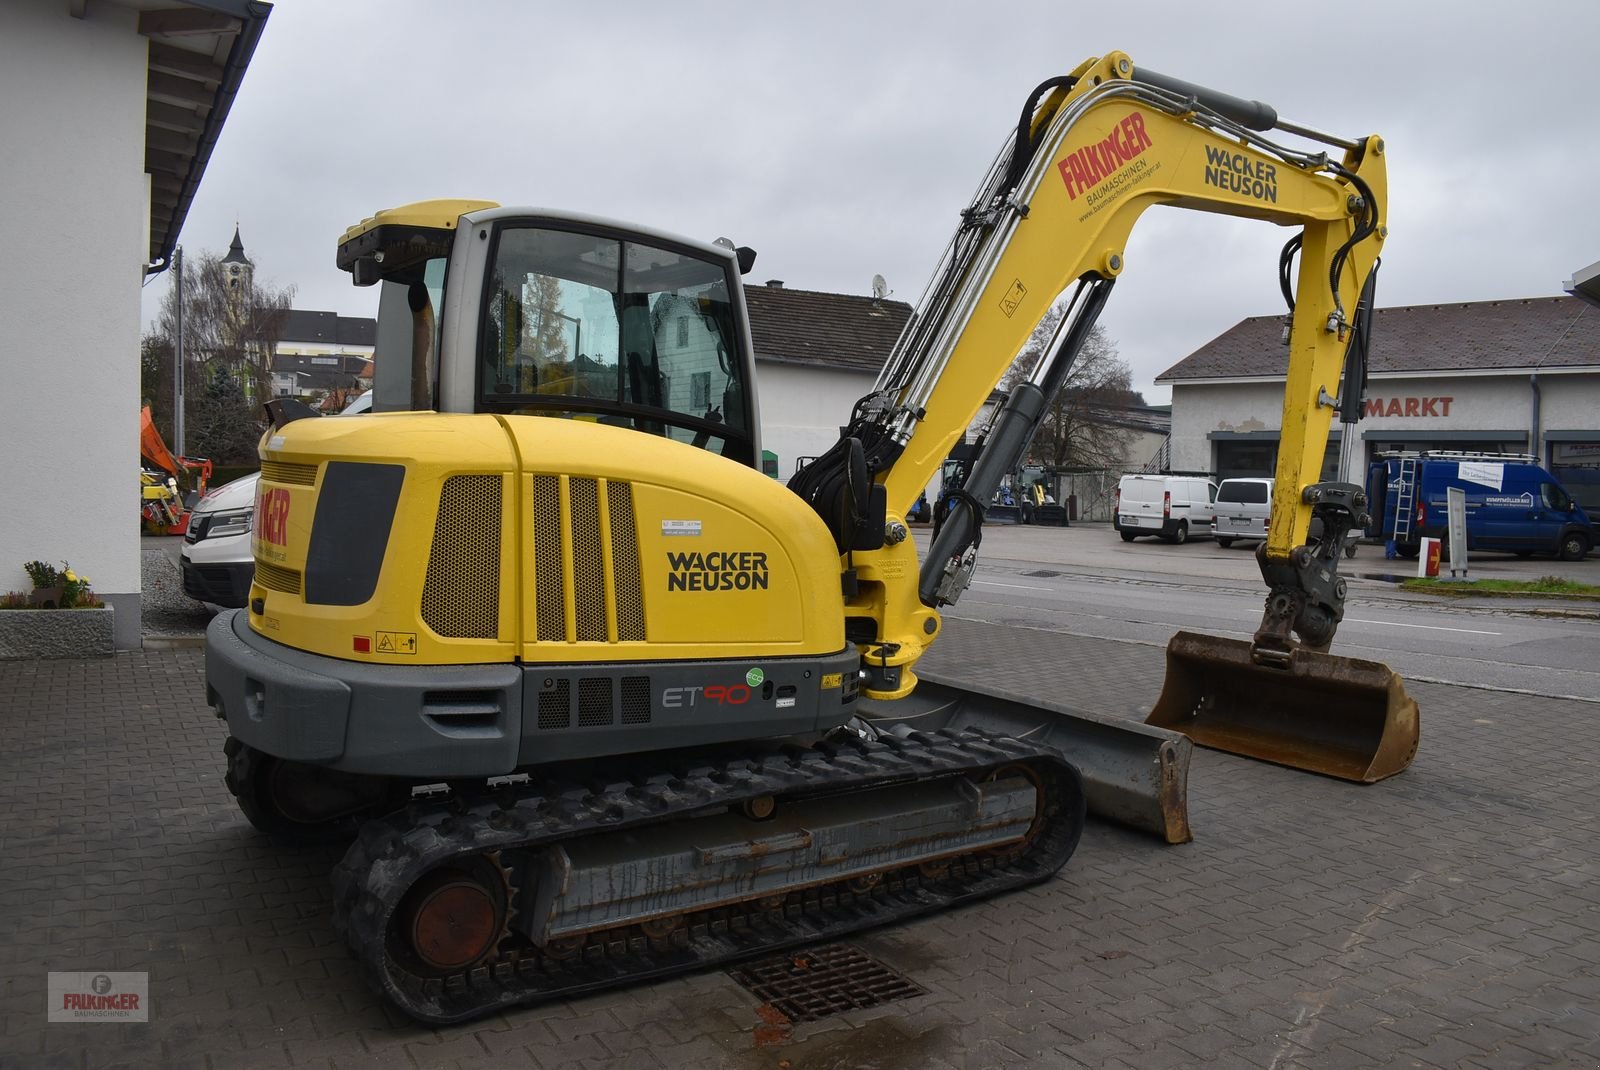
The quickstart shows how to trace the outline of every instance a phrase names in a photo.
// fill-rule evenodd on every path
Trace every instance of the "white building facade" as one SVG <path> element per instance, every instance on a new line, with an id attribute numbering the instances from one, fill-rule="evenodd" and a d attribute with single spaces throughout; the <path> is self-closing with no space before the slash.
<path id="1" fill-rule="evenodd" d="M 164 265 L 227 110 L 219 87 L 226 87 L 230 102 L 270 8 L 267 4 L 70 2 L 66 0 L 9 0 L 0 11 L 0 141 L 0 228 L 9 245 L 0 263 L 0 367 L 4 367 L 3 434 L 7 457 L 0 485 L 13 508 L 0 512 L 0 592 L 27 589 L 24 561 L 68 562 L 114 610 L 117 648 L 140 645 L 141 544 L 138 506 L 140 289 L 148 264 Z M 50 505 L 71 497 L 70 520 L 44 523 Z"/>
<path id="2" fill-rule="evenodd" d="M 1374 321 L 1372 366 L 1361 420 L 1353 427 L 1358 438 L 1355 471 L 1381 451 L 1426 449 L 1529 454 L 1550 469 L 1585 507 L 1600 506 L 1600 310 L 1574 298 L 1542 298 L 1529 300 L 1381 309 Z M 1247 319 L 1156 379 L 1172 387 L 1172 468 L 1212 472 L 1221 477 L 1272 474 L 1281 433 L 1285 356 L 1277 342 L 1281 316 Z M 1335 479 L 1342 428 L 1336 416 L 1322 478 Z"/>

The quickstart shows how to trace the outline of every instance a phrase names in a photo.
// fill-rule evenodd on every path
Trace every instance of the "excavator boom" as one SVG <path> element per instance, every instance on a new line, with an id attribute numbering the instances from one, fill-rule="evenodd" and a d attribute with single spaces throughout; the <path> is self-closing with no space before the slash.
<path id="1" fill-rule="evenodd" d="M 1418 737 L 1415 706 L 1386 667 L 1357 672 L 1327 652 L 1342 615 L 1346 585 L 1336 572 L 1345 532 L 1364 523 L 1365 492 L 1354 485 L 1317 482 L 1349 350 L 1363 335 L 1379 253 L 1387 235 L 1385 145 L 1380 137 L 1343 138 L 1285 121 L 1270 107 L 1136 67 L 1127 55 L 1113 52 L 1039 86 L 970 206 L 894 352 L 835 451 L 807 468 L 791 484 L 825 516 L 851 518 L 833 530 L 842 552 L 851 552 L 853 584 L 845 612 L 864 651 L 866 697 L 900 699 L 915 688 L 914 664 L 938 632 L 937 607 L 956 602 L 972 577 L 984 507 L 1004 476 L 1015 469 L 1125 265 L 1125 245 L 1135 221 L 1158 204 L 1295 226 L 1278 268 L 1288 306 L 1287 370 L 1271 527 L 1258 559 L 1269 590 L 1262 621 L 1251 643 L 1189 636 L 1173 646 L 1171 685 L 1148 723 L 1188 733 L 1198 743 L 1342 776 L 1352 767 L 1347 757 L 1319 757 L 1326 738 L 1401 740 L 1382 749 L 1403 758 L 1359 764 L 1365 780 L 1404 769 Z M 856 465 L 880 485 L 891 531 L 949 454 L 1046 311 L 1061 299 L 1070 303 L 1056 335 L 996 413 L 918 572 L 917 598 L 908 597 L 903 578 L 917 564 L 904 542 L 880 538 L 843 493 L 859 483 L 838 473 Z M 1292 148 L 1268 137 L 1276 129 L 1317 142 L 1316 148 Z M 1347 732 L 1341 723 L 1353 716 L 1382 730 Z"/>

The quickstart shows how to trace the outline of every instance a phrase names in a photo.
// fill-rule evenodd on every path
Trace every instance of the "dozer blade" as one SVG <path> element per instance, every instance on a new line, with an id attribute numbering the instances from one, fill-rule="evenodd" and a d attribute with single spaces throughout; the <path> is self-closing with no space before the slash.
<path id="1" fill-rule="evenodd" d="M 1167 670 L 1162 692 L 1146 723 L 1181 732 L 1201 746 L 1358 782 L 1372 783 L 1403 771 L 1413 760 L 1419 741 L 1418 706 L 1406 693 L 1400 677 L 1384 664 L 1295 649 L 1287 669 L 1260 665 L 1252 661 L 1250 642 L 1179 631 L 1167 646 Z"/>
<path id="2" fill-rule="evenodd" d="M 859 701 L 857 714 L 881 732 L 926 732 L 973 727 L 988 732 L 1047 744 L 1062 752 L 1080 773 L 1088 811 L 1093 815 L 1151 833 L 1174 845 L 1192 840 L 1187 814 L 1187 775 L 1193 747 L 1183 734 L 1001 691 L 963 687 L 947 679 L 919 672 L 916 690 L 908 697 L 891 702 Z"/>

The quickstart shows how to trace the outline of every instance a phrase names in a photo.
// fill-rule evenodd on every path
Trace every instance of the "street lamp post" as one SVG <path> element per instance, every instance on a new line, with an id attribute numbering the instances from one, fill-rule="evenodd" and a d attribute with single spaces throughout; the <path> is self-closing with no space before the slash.
<path id="1" fill-rule="evenodd" d="M 174 252 L 175 283 L 177 288 L 174 387 L 174 450 L 177 457 L 184 457 L 184 410 L 184 298 L 183 251 L 179 245 Z"/>

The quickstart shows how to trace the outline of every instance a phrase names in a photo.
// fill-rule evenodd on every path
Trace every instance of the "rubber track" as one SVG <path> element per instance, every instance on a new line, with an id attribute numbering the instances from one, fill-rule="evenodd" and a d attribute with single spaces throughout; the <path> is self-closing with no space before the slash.
<path id="1" fill-rule="evenodd" d="M 388 818 L 367 823 L 334 873 L 335 924 L 379 992 L 413 1017 L 434 1024 L 460 1021 L 506 1007 L 662 977 L 843 935 L 1037 882 L 1054 874 L 1071 856 L 1084 829 L 1085 803 L 1078 772 L 1052 747 L 968 730 L 792 747 L 629 780 L 588 784 L 532 782 L 478 797 L 412 805 Z M 386 953 L 388 921 L 409 887 L 428 871 L 455 858 L 540 846 L 584 835 L 674 820 L 766 795 L 792 798 L 845 792 L 948 775 L 977 776 L 1015 764 L 1031 769 L 1042 797 L 1040 819 L 1023 852 L 977 851 L 930 875 L 913 866 L 886 870 L 875 886 L 846 880 L 788 893 L 776 907 L 771 900 L 688 912 L 670 934 L 630 924 L 592 934 L 581 947 L 559 957 L 514 934 L 502 942 L 493 960 L 445 978 L 416 976 Z"/>

